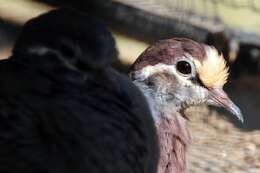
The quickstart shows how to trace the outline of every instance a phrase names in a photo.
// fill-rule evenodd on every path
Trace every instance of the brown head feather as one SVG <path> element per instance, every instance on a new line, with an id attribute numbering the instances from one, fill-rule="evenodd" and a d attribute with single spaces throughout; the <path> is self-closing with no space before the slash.
<path id="1" fill-rule="evenodd" d="M 192 40 L 184 38 L 174 38 L 170 39 L 164 40 L 159 41 L 145 50 L 138 58 L 132 67 L 132 71 L 136 71 L 148 66 L 153 66 L 159 63 L 169 65 L 175 64 L 177 58 L 185 57 L 188 53 L 192 57 L 197 69 L 198 76 L 204 85 L 209 88 L 221 87 L 226 83 L 228 75 L 228 69 L 226 65 L 226 61 L 224 60 L 223 56 L 218 54 L 218 51 L 214 48 L 201 43 L 196 42 Z"/>
<path id="2" fill-rule="evenodd" d="M 141 54 L 133 65 L 132 67 L 134 71 L 139 70 L 149 65 L 153 66 L 159 63 L 161 63 L 169 65 L 174 64 L 176 58 L 178 57 L 182 57 L 187 53 L 191 55 L 192 57 L 196 57 L 199 61 L 203 61 L 205 57 L 205 53 L 204 49 L 203 44 L 198 43 L 189 39 L 183 38 L 171 38 L 173 39 L 162 40 L 149 47 Z"/>

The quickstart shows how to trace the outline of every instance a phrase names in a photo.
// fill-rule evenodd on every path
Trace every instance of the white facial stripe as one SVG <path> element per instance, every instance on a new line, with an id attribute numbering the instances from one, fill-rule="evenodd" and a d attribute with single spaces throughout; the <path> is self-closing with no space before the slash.
<path id="1" fill-rule="evenodd" d="M 167 72 L 167 73 L 171 74 L 183 82 L 183 84 L 188 86 L 193 84 L 192 83 L 190 80 L 187 80 L 187 77 L 180 75 L 176 70 L 175 65 L 168 65 L 160 63 L 153 66 L 147 66 L 145 67 L 141 70 L 135 74 L 142 75 L 138 78 L 145 79 L 154 74 L 159 73 Z"/>
<path id="2" fill-rule="evenodd" d="M 155 66 L 149 66 L 145 67 L 141 70 L 142 76 L 143 74 L 145 78 L 146 78 L 154 74 L 159 73 L 166 71 L 171 74 L 175 74 L 176 73 L 176 69 L 175 69 L 174 65 L 169 65 L 158 63 L 160 64 L 153 65 Z"/>

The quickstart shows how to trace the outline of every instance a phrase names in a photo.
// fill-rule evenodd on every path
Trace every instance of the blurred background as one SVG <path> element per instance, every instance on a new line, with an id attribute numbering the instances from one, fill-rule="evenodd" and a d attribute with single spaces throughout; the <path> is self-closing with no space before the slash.
<path id="1" fill-rule="evenodd" d="M 225 172 L 230 173 L 260 173 L 260 0 L 142 0 L 49 0 L 0 0 L 0 59 L 8 58 L 10 54 L 15 40 L 20 31 L 22 26 L 27 20 L 51 9 L 59 7 L 71 7 L 85 12 L 96 17 L 104 23 L 113 33 L 117 42 L 120 63 L 116 62 L 114 67 L 123 72 L 127 72 L 128 68 L 142 52 L 152 43 L 158 40 L 174 37 L 186 37 L 215 46 L 220 51 L 223 53 L 230 66 L 230 80 L 225 89 L 234 101 L 241 109 L 245 118 L 245 123 L 241 124 L 226 112 L 217 109 L 204 106 L 195 107 L 187 110 L 187 113 L 190 119 L 190 125 L 193 136 L 193 145 L 189 151 L 189 165 L 191 173 L 204 173 L 208 172 L 217 173 Z"/>

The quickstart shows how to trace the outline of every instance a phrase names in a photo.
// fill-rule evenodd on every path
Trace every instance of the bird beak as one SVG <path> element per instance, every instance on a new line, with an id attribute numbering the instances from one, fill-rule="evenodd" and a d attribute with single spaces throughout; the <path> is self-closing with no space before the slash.
<path id="1" fill-rule="evenodd" d="M 223 90 L 222 88 L 213 88 L 215 89 L 210 89 L 209 92 L 208 104 L 215 106 L 222 107 L 234 115 L 243 123 L 244 119 L 240 110 L 231 100 L 228 96 Z"/>

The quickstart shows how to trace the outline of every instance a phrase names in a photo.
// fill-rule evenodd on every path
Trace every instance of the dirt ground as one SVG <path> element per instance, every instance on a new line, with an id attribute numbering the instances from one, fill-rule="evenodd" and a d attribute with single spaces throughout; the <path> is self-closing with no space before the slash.
<path id="1" fill-rule="evenodd" d="M 230 84 L 227 90 L 234 100 L 239 106 L 243 112 L 245 122 L 243 125 L 224 112 L 218 111 L 215 109 L 210 109 L 206 106 L 203 106 L 192 108 L 186 111 L 190 119 L 189 123 L 193 137 L 193 145 L 190 147 L 188 156 L 189 160 L 190 173 L 224 173 L 222 172 L 231 173 L 260 173 L 260 95 L 260 77 L 251 78 L 247 77 Z"/>
<path id="2" fill-rule="evenodd" d="M 224 116 L 218 113 L 214 110 L 211 110 L 204 106 L 205 107 L 199 107 L 193 108 L 189 110 L 189 114 L 192 114 L 191 118 L 190 127 L 192 132 L 193 140 L 193 145 L 190 147 L 188 155 L 190 172 L 193 173 L 220 173 L 224 172 L 229 173 L 260 173 L 260 130 L 245 131 L 241 129 L 236 127 Z"/>

